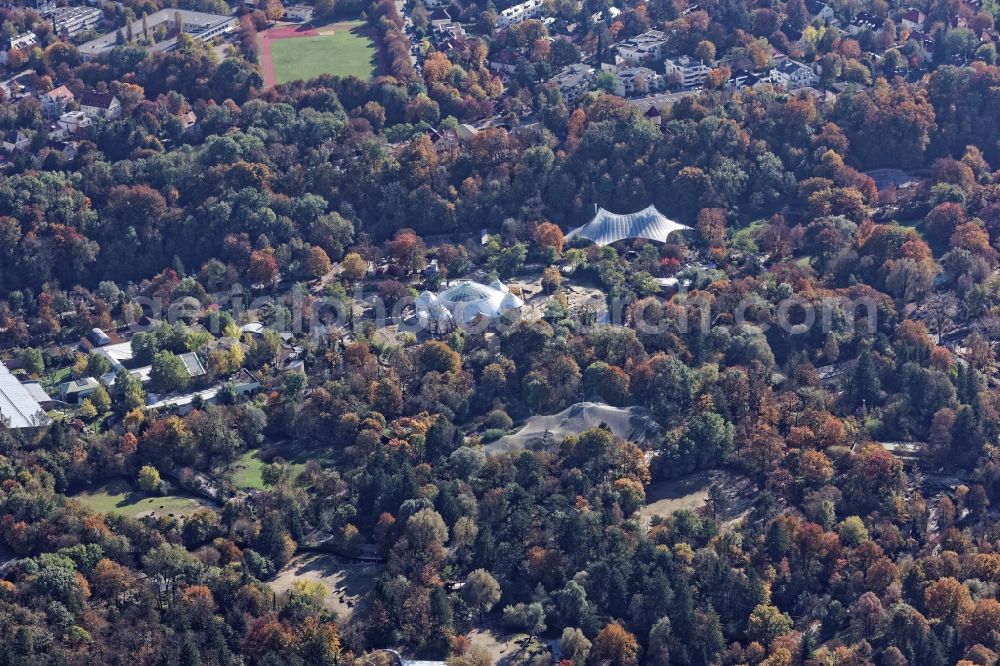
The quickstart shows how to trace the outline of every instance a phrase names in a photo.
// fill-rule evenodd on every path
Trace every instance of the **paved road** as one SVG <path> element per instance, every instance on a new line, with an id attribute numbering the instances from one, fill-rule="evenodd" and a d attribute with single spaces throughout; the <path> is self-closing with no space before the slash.
<path id="1" fill-rule="evenodd" d="M 407 37 L 410 44 L 410 50 L 409 55 L 411 63 L 416 68 L 418 64 L 418 60 L 412 49 L 419 46 L 414 33 L 412 32 L 413 24 L 410 15 L 407 10 L 405 0 L 395 0 L 395 6 L 404 23 L 404 33 Z M 406 27 L 410 29 L 410 33 L 405 31 Z"/>

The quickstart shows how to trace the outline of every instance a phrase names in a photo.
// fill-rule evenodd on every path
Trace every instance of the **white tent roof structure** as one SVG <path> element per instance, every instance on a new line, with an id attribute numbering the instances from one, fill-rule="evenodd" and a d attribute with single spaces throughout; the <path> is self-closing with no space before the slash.
<path id="1" fill-rule="evenodd" d="M 599 208 L 590 222 L 569 232 L 564 239 L 585 238 L 600 246 L 605 246 L 624 239 L 641 238 L 665 243 L 670 234 L 676 231 L 692 229 L 687 226 L 670 220 L 660 213 L 655 206 L 651 205 L 644 209 L 630 214 L 618 214 Z"/>
<path id="2" fill-rule="evenodd" d="M 544 444 L 556 445 L 569 435 L 578 435 L 586 429 L 604 424 L 618 437 L 632 441 L 639 442 L 656 437 L 663 430 L 644 408 L 635 406 L 624 408 L 614 407 L 603 403 L 581 402 L 573 405 L 556 414 L 544 416 L 534 416 L 517 432 L 485 445 L 484 449 L 489 456 L 529 448 L 535 448 Z"/>

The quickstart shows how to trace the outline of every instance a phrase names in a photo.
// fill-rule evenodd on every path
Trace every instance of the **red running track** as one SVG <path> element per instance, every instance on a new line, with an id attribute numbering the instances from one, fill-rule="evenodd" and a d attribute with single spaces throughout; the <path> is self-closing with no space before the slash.
<path id="1" fill-rule="evenodd" d="M 314 29 L 303 29 L 293 26 L 272 28 L 259 34 L 260 44 L 260 57 L 265 88 L 276 86 L 276 79 L 272 56 L 271 41 L 279 39 L 290 39 L 302 37 L 317 36 L 321 33 Z"/>

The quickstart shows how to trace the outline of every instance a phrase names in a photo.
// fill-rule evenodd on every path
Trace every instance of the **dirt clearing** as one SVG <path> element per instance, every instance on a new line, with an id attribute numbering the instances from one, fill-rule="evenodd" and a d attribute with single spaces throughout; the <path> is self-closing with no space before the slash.
<path id="1" fill-rule="evenodd" d="M 639 512 L 643 523 L 648 526 L 653 516 L 667 517 L 677 511 L 686 509 L 696 511 L 703 507 L 707 502 L 709 488 L 713 485 L 722 486 L 729 505 L 721 517 L 724 523 L 733 522 L 747 513 L 752 505 L 756 491 L 749 478 L 728 470 L 708 470 L 672 479 L 653 482 L 647 490 L 647 504 Z"/>
<path id="2" fill-rule="evenodd" d="M 340 620 L 347 620 L 365 601 L 364 597 L 373 589 L 375 580 L 384 570 L 384 565 L 351 561 L 334 555 L 322 553 L 308 553 L 294 557 L 268 584 L 277 594 L 283 594 L 289 591 L 296 580 L 307 580 L 323 582 L 330 592 L 324 601 L 324 606 L 335 613 Z"/>

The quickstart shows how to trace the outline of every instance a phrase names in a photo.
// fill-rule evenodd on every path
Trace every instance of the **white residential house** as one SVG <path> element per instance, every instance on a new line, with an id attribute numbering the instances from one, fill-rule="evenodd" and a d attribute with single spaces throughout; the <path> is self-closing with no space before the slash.
<path id="1" fill-rule="evenodd" d="M 497 21 L 498 27 L 505 28 L 529 19 L 538 18 L 542 13 L 544 4 L 542 0 L 529 0 L 503 10 L 498 14 Z"/>
<path id="2" fill-rule="evenodd" d="M 0 42 L 0 64 L 6 64 L 8 60 L 9 51 L 23 50 L 30 49 L 37 45 L 37 37 L 34 32 L 29 31 L 18 35 L 4 42 Z"/>
<path id="3" fill-rule="evenodd" d="M 812 87 L 819 84 L 819 78 L 813 69 L 802 63 L 789 59 L 780 62 L 771 72 L 772 81 L 777 85 L 781 86 L 788 90 L 793 90 L 801 88 Z"/>
<path id="4" fill-rule="evenodd" d="M 78 134 L 93 124 L 92 119 L 82 110 L 65 112 L 59 117 L 58 126 L 62 128 L 66 134 Z"/>
<path id="5" fill-rule="evenodd" d="M 616 86 L 614 92 L 617 96 L 626 97 L 639 96 L 662 92 L 666 89 L 666 78 L 662 75 L 647 67 L 629 65 L 617 67 L 604 63 L 601 68 L 616 75 Z"/>
<path id="6" fill-rule="evenodd" d="M 39 96 L 39 100 L 41 104 L 43 115 L 47 118 L 56 118 L 63 114 L 67 108 L 76 98 L 73 94 L 65 85 L 61 85 Z"/>
<path id="7" fill-rule="evenodd" d="M 66 142 L 59 140 L 49 139 L 45 145 L 45 149 L 59 153 L 65 160 L 74 160 L 77 154 L 77 145 L 74 143 Z"/>
<path id="8" fill-rule="evenodd" d="M 615 45 L 616 55 L 616 64 L 626 64 L 638 65 L 660 59 L 663 55 L 663 51 L 667 43 L 667 37 L 664 32 L 657 30 L 650 30 L 642 34 L 619 43 Z"/>
<path id="9" fill-rule="evenodd" d="M 24 133 L 19 130 L 11 130 L 3 135 L 2 144 L 3 150 L 8 153 L 18 152 L 27 149 L 31 142 Z"/>
<path id="10" fill-rule="evenodd" d="M 67 138 L 68 133 L 64 127 L 57 122 L 49 123 L 47 130 L 47 135 L 50 140 L 59 141 Z"/>
<path id="11" fill-rule="evenodd" d="M 83 93 L 80 100 L 80 107 L 86 116 L 92 119 L 96 119 L 115 120 L 121 116 L 122 109 L 119 101 L 111 92 L 100 92 L 91 90 Z"/>
<path id="12" fill-rule="evenodd" d="M 284 19 L 292 21 L 296 21 L 304 23 L 311 21 L 314 15 L 314 8 L 306 5 L 292 5 L 284 8 Z"/>
<path id="13" fill-rule="evenodd" d="M 260 383 L 256 376 L 246 369 L 242 369 L 230 379 L 234 384 L 237 395 L 245 396 L 246 395 L 251 395 L 260 389 Z"/>
<path id="14" fill-rule="evenodd" d="M 686 55 L 682 55 L 674 58 L 665 59 L 665 74 L 668 81 L 674 82 L 686 87 L 693 87 L 703 85 L 711 69 L 701 61 Z"/>
<path id="15" fill-rule="evenodd" d="M 559 87 L 564 99 L 568 103 L 573 103 L 582 94 L 588 91 L 593 80 L 595 72 L 594 68 L 584 63 L 575 63 L 560 70 L 552 79 Z"/>

